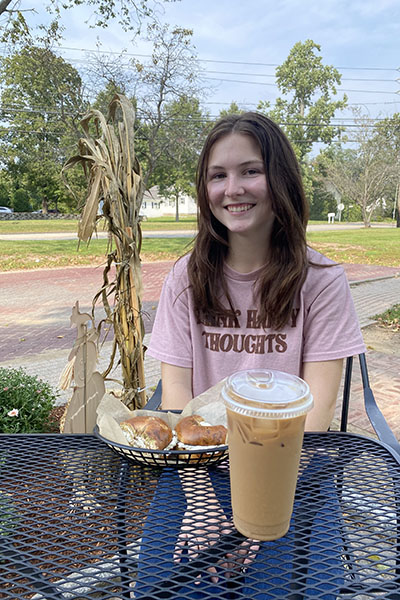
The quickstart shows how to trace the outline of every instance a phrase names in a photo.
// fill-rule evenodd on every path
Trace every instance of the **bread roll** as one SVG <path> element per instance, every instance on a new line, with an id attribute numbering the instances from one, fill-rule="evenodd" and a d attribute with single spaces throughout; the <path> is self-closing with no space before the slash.
<path id="1" fill-rule="evenodd" d="M 124 433 L 130 445 L 134 447 L 156 450 L 164 450 L 171 442 L 173 438 L 173 434 L 171 429 L 167 423 L 159 417 L 149 416 L 137 416 L 119 424 Z"/>
<path id="2" fill-rule="evenodd" d="M 216 446 L 226 444 L 227 429 L 222 425 L 213 426 L 205 422 L 201 416 L 197 415 L 192 415 L 184 418 L 179 421 L 176 426 L 175 429 L 179 442 L 188 446 Z"/>

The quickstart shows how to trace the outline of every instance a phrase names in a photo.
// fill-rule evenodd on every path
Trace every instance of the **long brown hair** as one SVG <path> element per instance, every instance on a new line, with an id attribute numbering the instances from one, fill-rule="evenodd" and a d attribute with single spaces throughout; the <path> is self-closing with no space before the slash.
<path id="1" fill-rule="evenodd" d="M 295 295 L 304 281 L 307 267 L 306 227 L 308 219 L 308 207 L 303 188 L 299 164 L 290 143 L 281 129 L 270 119 L 260 113 L 249 112 L 238 115 L 230 115 L 217 122 L 207 137 L 199 159 L 197 170 L 198 232 L 188 264 L 188 274 L 197 315 L 210 318 L 229 314 L 233 308 L 228 292 L 223 270 L 228 248 L 228 236 L 226 228 L 215 218 L 210 209 L 207 188 L 206 174 L 210 152 L 214 144 L 223 137 L 233 133 L 251 136 L 259 146 L 264 163 L 267 185 L 275 216 L 270 241 L 270 258 L 258 278 L 257 289 L 261 322 L 268 322 L 277 329 L 283 327 L 289 320 Z M 230 304 L 230 309 L 221 303 L 221 287 Z"/>

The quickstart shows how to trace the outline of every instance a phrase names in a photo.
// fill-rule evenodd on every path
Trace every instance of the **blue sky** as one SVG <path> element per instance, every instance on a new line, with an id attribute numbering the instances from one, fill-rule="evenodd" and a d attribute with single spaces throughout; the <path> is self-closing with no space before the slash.
<path id="1" fill-rule="evenodd" d="M 320 45 L 324 64 L 334 65 L 342 74 L 342 89 L 345 90 L 351 104 L 360 104 L 364 112 L 373 117 L 389 116 L 400 109 L 400 79 L 400 0 L 247 0 L 243 1 L 217 0 L 182 0 L 164 6 L 160 17 L 163 21 L 193 29 L 193 41 L 212 90 L 207 94 L 208 109 L 214 114 L 233 100 L 249 108 L 254 108 L 260 99 L 274 101 L 278 93 L 274 81 L 275 66 L 283 62 L 296 42 L 311 39 Z M 101 41 L 103 49 L 117 52 L 125 48 L 131 53 L 149 53 L 149 47 L 139 41 L 133 46 L 129 34 L 124 34 L 115 23 L 106 30 L 89 29 L 85 21 L 91 13 L 86 7 L 79 7 L 65 14 L 62 20 L 66 25 L 64 48 L 77 48 L 77 51 L 63 50 L 65 57 L 72 59 L 84 56 L 83 49 L 95 49 L 97 38 Z"/>

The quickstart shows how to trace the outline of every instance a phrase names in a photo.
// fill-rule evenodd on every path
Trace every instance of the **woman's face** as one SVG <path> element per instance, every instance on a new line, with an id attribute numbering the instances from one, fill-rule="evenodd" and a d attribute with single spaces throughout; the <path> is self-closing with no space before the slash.
<path id="1" fill-rule="evenodd" d="M 210 150 L 206 176 L 207 190 L 210 209 L 215 218 L 223 224 L 228 229 L 228 238 L 232 241 L 232 236 L 239 235 L 251 236 L 254 241 L 269 239 L 274 219 L 274 215 L 269 197 L 264 164 L 259 146 L 255 140 L 249 135 L 232 133 L 225 136 L 217 141 Z"/>

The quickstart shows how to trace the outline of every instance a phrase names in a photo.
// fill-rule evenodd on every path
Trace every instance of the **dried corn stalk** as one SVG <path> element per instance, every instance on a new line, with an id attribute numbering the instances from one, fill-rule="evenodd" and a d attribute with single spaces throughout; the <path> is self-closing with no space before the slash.
<path id="1" fill-rule="evenodd" d="M 78 239 L 89 243 L 99 218 L 99 203 L 102 202 L 102 209 L 109 235 L 108 261 L 103 273 L 103 286 L 93 300 L 93 315 L 97 301 L 101 298 L 107 317 L 106 321 L 112 324 L 114 335 L 114 345 L 109 366 L 103 374 L 105 379 L 113 366 L 118 347 L 123 378 L 124 402 L 131 408 L 140 408 L 145 402 L 145 385 L 143 359 L 143 323 L 141 315 L 141 295 L 142 291 L 140 253 L 141 247 L 141 231 L 139 221 L 139 213 L 144 191 L 140 167 L 134 151 L 134 110 L 131 102 L 123 95 L 116 95 L 110 104 L 108 119 L 98 110 L 89 111 L 81 122 L 84 135 L 79 141 L 79 153 L 68 160 L 63 169 L 64 180 L 67 186 L 64 171 L 79 164 L 83 167 L 88 183 L 86 200 L 78 229 Z M 110 282 L 109 275 L 115 265 L 115 277 Z M 108 300 L 114 294 L 114 303 Z M 96 138 L 91 134 L 96 130 Z"/>

